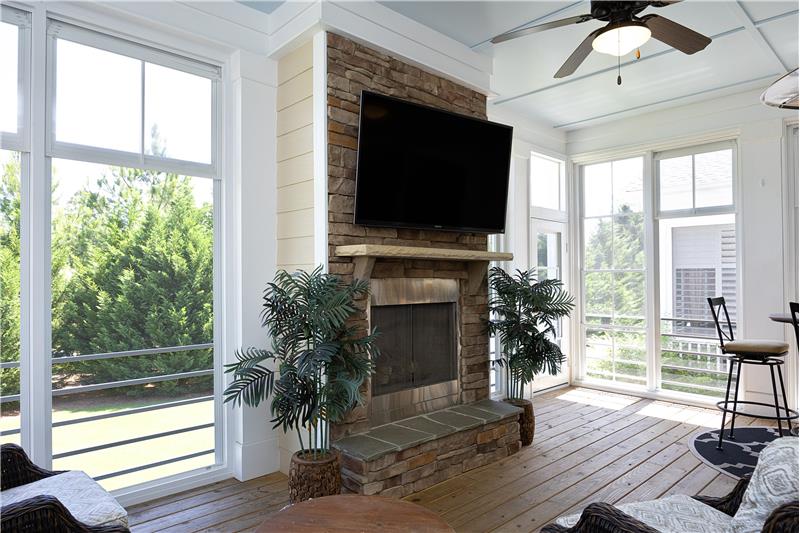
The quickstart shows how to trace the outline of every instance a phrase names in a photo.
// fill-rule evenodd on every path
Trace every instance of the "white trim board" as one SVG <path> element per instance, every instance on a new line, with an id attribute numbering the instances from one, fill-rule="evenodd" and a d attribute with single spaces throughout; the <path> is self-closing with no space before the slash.
<path id="1" fill-rule="evenodd" d="M 270 28 L 269 42 L 270 54 L 274 57 L 279 57 L 289 51 L 300 41 L 304 41 L 321 28 L 335 33 L 339 33 L 377 49 L 396 55 L 417 66 L 434 71 L 443 76 L 485 94 L 490 94 L 490 80 L 494 60 L 486 55 L 473 51 L 469 47 L 372 0 L 360 2 L 345 2 L 337 0 L 318 1 L 311 3 L 288 2 L 275 10 L 271 16 L 275 25 Z"/>
<path id="2" fill-rule="evenodd" d="M 186 49 L 185 41 L 194 41 L 203 58 L 225 60 L 213 47 L 203 51 L 209 41 L 219 45 L 227 56 L 238 50 L 277 59 L 304 43 L 321 30 L 333 31 L 397 56 L 407 61 L 488 95 L 494 59 L 372 0 L 349 2 L 338 0 L 318 0 L 311 2 L 286 2 L 269 15 L 230 0 L 219 2 L 193 2 L 186 0 L 172 0 L 160 2 L 109 1 L 92 3 L 50 2 L 47 10 L 62 13 L 84 23 L 88 22 L 102 28 L 119 28 L 121 19 L 127 21 L 121 26 L 131 29 L 125 37 L 140 41 L 153 41 L 156 36 L 159 48 Z"/>

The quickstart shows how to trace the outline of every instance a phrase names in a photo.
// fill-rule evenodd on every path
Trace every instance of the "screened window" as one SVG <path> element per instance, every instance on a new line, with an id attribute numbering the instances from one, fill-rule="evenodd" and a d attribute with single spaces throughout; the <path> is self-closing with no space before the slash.
<path id="1" fill-rule="evenodd" d="M 530 161 L 530 173 L 529 188 L 530 204 L 533 210 L 533 214 L 547 217 L 548 214 L 564 213 L 566 209 L 566 198 L 565 165 L 563 161 L 533 152 Z"/>
<path id="2" fill-rule="evenodd" d="M 23 344 L 21 335 L 22 247 L 21 233 L 23 190 L 29 179 L 29 143 L 26 134 L 28 119 L 27 95 L 30 87 L 30 14 L 2 4 L 0 8 L 0 113 L 0 441 L 22 444 L 22 405 L 21 401 Z"/>
<path id="3" fill-rule="evenodd" d="M 710 151 L 671 156 L 667 153 L 658 158 L 659 208 L 661 212 L 701 210 L 705 208 L 733 206 L 733 167 L 732 148 L 727 147 Z"/>
<path id="4" fill-rule="evenodd" d="M 659 183 L 659 203 L 661 210 L 658 216 L 660 311 L 660 388 L 714 397 L 724 396 L 728 371 L 727 360 L 721 356 L 717 334 L 707 301 L 707 297 L 724 296 L 734 327 L 736 326 L 738 297 L 737 238 L 733 200 L 734 180 L 733 145 L 720 144 L 686 150 L 656 154 L 656 170 Z"/>
<path id="5" fill-rule="evenodd" d="M 642 385 L 646 383 L 647 368 L 646 345 L 644 216 L 643 209 L 643 157 L 583 166 L 583 247 L 582 252 L 584 305 L 582 321 L 585 337 L 585 372 L 587 377 Z"/>
<path id="6" fill-rule="evenodd" d="M 0 360 L 3 366 L 0 370 L 0 390 L 2 414 L 0 425 L 0 433 L 3 442 L 12 442 L 20 445 L 20 356 L 21 352 L 20 339 L 20 261 L 21 153 L 0 149 Z"/>
<path id="7" fill-rule="evenodd" d="M 214 325 L 214 168 L 213 164 L 214 93 L 218 72 L 208 65 L 189 63 L 144 47 L 51 20 L 51 59 L 55 65 L 51 178 L 52 421 L 52 455 L 54 469 L 81 469 L 112 490 L 212 465 L 220 461 L 216 428 Z"/>
<path id="8" fill-rule="evenodd" d="M 47 59 L 40 63 L 42 87 L 31 88 L 30 52 L 33 45 L 29 14 L 3 5 L 0 10 L 0 372 L 2 442 L 22 442 L 38 464 L 58 470 L 83 470 L 109 489 L 119 489 L 220 465 L 223 457 L 218 381 L 221 374 L 215 324 L 215 302 L 219 297 L 215 273 L 221 181 L 216 162 L 220 67 L 50 19 L 39 37 Z M 30 104 L 40 106 L 42 137 L 30 148 Z M 28 103 L 28 93 L 45 93 L 48 98 Z"/>
<path id="9" fill-rule="evenodd" d="M 52 155 L 146 168 L 174 171 L 191 170 L 193 175 L 208 177 L 214 176 L 216 159 L 214 151 L 216 120 L 214 96 L 220 77 L 218 68 L 101 34 L 52 19 L 47 26 L 51 37 L 50 54 L 55 64 L 55 78 L 52 87 L 54 103 L 50 111 L 52 117 L 51 148 Z"/>
<path id="10" fill-rule="evenodd" d="M 4 50 L 3 55 L 3 65 L 0 69 L 0 131 L 14 133 L 18 132 L 18 118 L 20 105 L 18 88 L 19 70 L 19 26 L 0 20 L 0 49 Z"/>

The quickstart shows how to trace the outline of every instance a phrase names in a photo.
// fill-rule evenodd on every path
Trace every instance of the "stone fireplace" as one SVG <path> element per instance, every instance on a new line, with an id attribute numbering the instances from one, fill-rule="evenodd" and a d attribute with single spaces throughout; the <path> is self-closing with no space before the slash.
<path id="1" fill-rule="evenodd" d="M 371 295 L 358 302 L 359 312 L 350 323 L 365 333 L 375 326 L 381 333 L 378 342 L 382 355 L 375 361 L 376 373 L 364 385 L 365 404 L 354 408 L 346 420 L 331 426 L 333 444 L 340 452 L 345 491 L 401 497 L 506 456 L 519 450 L 518 408 L 489 399 L 489 344 L 484 322 L 488 317 L 487 269 L 490 261 L 511 259 L 509 254 L 488 253 L 486 234 L 359 226 L 353 222 L 360 91 L 368 90 L 475 117 L 486 118 L 485 95 L 336 34 L 327 35 L 328 174 L 328 269 L 348 281 L 354 278 L 370 280 Z"/>

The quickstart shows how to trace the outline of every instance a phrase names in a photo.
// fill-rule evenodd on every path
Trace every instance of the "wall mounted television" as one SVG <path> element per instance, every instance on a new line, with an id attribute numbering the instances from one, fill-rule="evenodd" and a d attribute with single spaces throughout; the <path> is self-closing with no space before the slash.
<path id="1" fill-rule="evenodd" d="M 361 225 L 487 233 L 504 233 L 505 225 L 512 137 L 513 129 L 509 126 L 437 109 L 362 90 L 360 110 L 354 222 Z"/>

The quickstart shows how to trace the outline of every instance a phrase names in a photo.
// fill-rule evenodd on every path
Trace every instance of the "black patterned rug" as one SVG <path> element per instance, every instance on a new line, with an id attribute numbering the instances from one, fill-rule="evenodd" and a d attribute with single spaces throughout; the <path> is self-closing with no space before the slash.
<path id="1" fill-rule="evenodd" d="M 689 449 L 701 460 L 713 468 L 736 479 L 753 472 L 761 450 L 770 442 L 780 437 L 777 427 L 755 426 L 746 426 L 734 428 L 734 440 L 730 439 L 726 428 L 723 438 L 722 450 L 717 449 L 719 430 L 703 431 L 689 438 Z M 784 428 L 784 434 L 788 436 L 788 431 Z"/>

